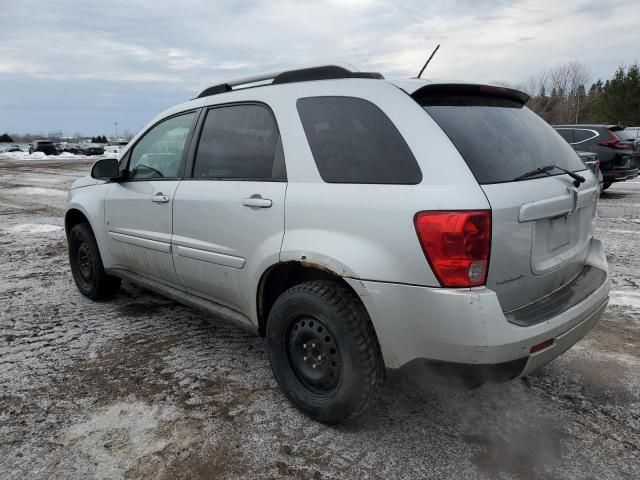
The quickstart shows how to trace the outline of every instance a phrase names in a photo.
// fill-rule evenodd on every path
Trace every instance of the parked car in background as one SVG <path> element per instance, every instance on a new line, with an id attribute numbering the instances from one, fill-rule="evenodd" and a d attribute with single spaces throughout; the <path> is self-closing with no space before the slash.
<path id="1" fill-rule="evenodd" d="M 604 182 L 602 173 L 600 169 L 599 163 L 600 163 L 596 153 L 590 152 L 577 151 L 576 153 L 580 156 L 581 159 L 590 170 L 596 175 L 598 182 L 600 190 L 601 192 L 603 189 L 603 184 Z"/>
<path id="2" fill-rule="evenodd" d="M 625 127 L 624 130 L 620 131 L 618 135 L 624 141 L 629 141 L 634 143 L 635 148 L 636 152 L 640 150 L 640 127 Z"/>
<path id="3" fill-rule="evenodd" d="M 22 150 L 19 146 L 14 144 L 15 145 L 1 146 L 0 147 L 0 151 L 9 153 L 12 152 L 21 152 Z"/>
<path id="4" fill-rule="evenodd" d="M 104 147 L 98 144 L 90 143 L 84 143 L 78 145 L 78 149 L 77 153 L 80 155 L 92 156 L 95 155 L 103 155 L 105 152 Z"/>
<path id="5" fill-rule="evenodd" d="M 600 168 L 604 179 L 603 188 L 605 190 L 610 187 L 612 183 L 628 180 L 638 176 L 638 152 L 636 152 L 634 143 L 622 140 L 618 134 L 626 129 L 622 125 L 585 125 L 577 124 L 575 125 L 553 125 L 559 134 L 577 150 L 596 153 L 600 162 Z"/>
<path id="6" fill-rule="evenodd" d="M 29 149 L 29 153 L 31 154 L 35 152 L 42 152 L 48 155 L 57 155 L 60 153 L 53 142 L 49 140 L 35 140 Z"/>
<path id="7" fill-rule="evenodd" d="M 63 152 L 71 153 L 74 154 L 78 154 L 80 151 L 78 144 L 68 143 L 65 142 L 60 144 L 59 149 Z"/>
<path id="8" fill-rule="evenodd" d="M 570 348 L 598 322 L 608 302 L 610 280 L 603 245 L 592 236 L 598 198 L 598 182 L 569 145 L 541 118 L 525 106 L 529 95 L 509 88 L 475 84 L 432 82 L 418 79 L 390 82 L 377 73 L 360 72 L 337 66 L 322 66 L 237 79 L 205 89 L 198 97 L 157 115 L 127 146 L 120 160 L 103 158 L 94 164 L 90 178 L 78 179 L 71 187 L 65 221 L 71 271 L 80 293 L 95 301 L 115 295 L 123 278 L 187 304 L 234 320 L 264 336 L 274 376 L 290 402 L 311 418 L 332 424 L 360 414 L 371 404 L 388 368 L 434 361 L 475 385 L 526 376 Z M 241 87 L 260 81 L 272 83 L 251 89 Z"/>

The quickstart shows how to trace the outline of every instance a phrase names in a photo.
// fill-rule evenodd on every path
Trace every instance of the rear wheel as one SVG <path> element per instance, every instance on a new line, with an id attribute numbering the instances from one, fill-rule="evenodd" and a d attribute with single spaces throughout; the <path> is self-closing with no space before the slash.
<path id="1" fill-rule="evenodd" d="M 365 309 L 355 294 L 340 284 L 329 281 L 312 281 L 295 286 L 283 293 L 276 301 L 270 313 L 267 326 L 267 343 L 272 369 L 283 392 L 296 407 L 311 418 L 329 424 L 335 424 L 363 413 L 373 402 L 384 377 L 384 366 L 375 334 Z"/>
<path id="2" fill-rule="evenodd" d="M 103 265 L 97 244 L 91 229 L 85 222 L 74 226 L 71 230 L 68 237 L 69 251 L 69 259 L 73 277 L 79 291 L 85 296 L 93 300 L 107 299 L 113 297 L 120 287 L 121 279 L 106 274 Z"/>
<path id="3" fill-rule="evenodd" d="M 612 184 L 611 182 L 604 182 L 603 185 L 602 189 L 603 191 L 608 189 Z"/>

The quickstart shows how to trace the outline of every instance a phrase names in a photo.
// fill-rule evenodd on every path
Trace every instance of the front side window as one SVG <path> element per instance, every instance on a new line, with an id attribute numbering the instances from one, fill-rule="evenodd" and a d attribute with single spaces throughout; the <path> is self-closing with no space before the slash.
<path id="1" fill-rule="evenodd" d="M 131 152 L 129 167 L 129 179 L 146 179 L 175 178 L 179 176 L 180 167 L 185 149 L 187 137 L 196 116 L 195 111 L 186 114 L 174 117 L 164 121 L 150 129 L 136 145 Z"/>
<path id="2" fill-rule="evenodd" d="M 261 105 L 248 104 L 219 107 L 209 110 L 202 129 L 195 160 L 193 179 L 284 180 L 284 160 L 280 136 L 275 119 L 269 109 Z"/>
<path id="3" fill-rule="evenodd" d="M 375 105 L 367 100 L 350 97 L 327 97 L 302 98 L 297 101 L 297 107 L 311 151 L 321 177 L 326 183 L 385 184 L 419 184 L 422 179 L 422 173 L 409 147 L 390 119 Z"/>

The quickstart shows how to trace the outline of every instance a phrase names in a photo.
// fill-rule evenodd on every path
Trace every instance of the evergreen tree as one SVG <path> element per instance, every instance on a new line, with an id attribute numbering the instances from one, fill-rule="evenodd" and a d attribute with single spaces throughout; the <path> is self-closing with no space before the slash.
<path id="1" fill-rule="evenodd" d="M 13 143 L 13 139 L 6 133 L 0 135 L 0 143 Z"/>
<path id="2" fill-rule="evenodd" d="M 602 99 L 601 111 L 604 121 L 629 125 L 636 125 L 640 124 L 640 68 L 637 63 L 632 65 L 627 70 L 623 67 L 619 67 L 612 78 L 606 82 Z"/>

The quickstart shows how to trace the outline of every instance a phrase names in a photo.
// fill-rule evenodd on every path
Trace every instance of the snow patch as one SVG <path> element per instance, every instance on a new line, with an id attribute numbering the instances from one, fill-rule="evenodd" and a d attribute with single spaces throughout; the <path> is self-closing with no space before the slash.
<path id="1" fill-rule="evenodd" d="M 6 192 L 10 194 L 33 195 L 58 195 L 62 196 L 67 195 L 67 192 L 63 190 L 35 187 L 18 187 L 13 189 L 8 189 Z"/>
<path id="2" fill-rule="evenodd" d="M 10 228 L 7 231 L 11 233 L 22 233 L 31 234 L 48 233 L 52 232 L 61 231 L 62 227 L 57 225 L 47 224 L 32 224 L 29 223 L 25 224 L 20 224 Z"/>
<path id="3" fill-rule="evenodd" d="M 612 290 L 610 293 L 610 298 L 609 305 L 626 306 L 635 309 L 640 309 L 640 292 L 623 290 Z"/>
<path id="4" fill-rule="evenodd" d="M 162 450 L 171 443 L 169 438 L 163 438 L 156 434 L 156 430 L 162 423 L 176 419 L 178 415 L 177 410 L 171 406 L 151 406 L 142 402 L 118 402 L 105 409 L 97 411 L 85 422 L 74 425 L 64 435 L 64 442 L 81 452 L 81 456 L 90 459 L 95 466 L 94 478 L 122 478 L 128 467 L 138 459 Z"/>

